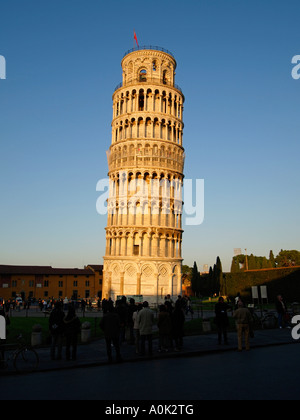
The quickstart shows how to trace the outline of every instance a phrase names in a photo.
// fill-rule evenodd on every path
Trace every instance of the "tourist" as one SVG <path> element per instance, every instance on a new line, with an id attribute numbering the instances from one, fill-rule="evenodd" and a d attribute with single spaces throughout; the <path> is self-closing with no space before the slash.
<path id="1" fill-rule="evenodd" d="M 239 307 L 239 302 L 242 301 L 240 293 L 239 292 L 235 298 L 235 309 L 236 311 Z"/>
<path id="2" fill-rule="evenodd" d="M 227 331 L 229 324 L 228 314 L 227 313 L 231 308 L 228 304 L 224 302 L 224 298 L 220 297 L 218 302 L 215 306 L 215 322 L 217 326 L 218 332 L 218 342 L 220 346 L 222 343 L 222 335 L 224 339 L 224 344 L 226 345 L 228 344 Z"/>
<path id="3" fill-rule="evenodd" d="M 50 315 L 49 322 L 49 328 L 51 335 L 51 359 L 55 361 L 55 353 L 57 347 L 57 360 L 61 360 L 62 356 L 63 339 L 64 329 L 64 319 L 65 315 L 62 309 L 61 302 L 56 302 L 55 306 Z"/>
<path id="4" fill-rule="evenodd" d="M 173 308 L 174 303 L 169 293 L 165 298 L 165 303 L 168 302 L 172 305 Z"/>
<path id="5" fill-rule="evenodd" d="M 108 360 L 109 363 L 112 363 L 113 359 L 112 358 L 112 343 L 114 347 L 116 352 L 116 361 L 121 362 L 122 360 L 120 352 L 120 340 L 119 342 L 120 334 L 120 319 L 114 308 L 111 302 L 107 307 L 107 311 L 104 315 L 100 323 L 100 328 L 104 331 Z"/>
<path id="6" fill-rule="evenodd" d="M 285 327 L 290 327 L 290 322 L 289 324 L 290 318 L 288 312 L 286 303 L 283 298 L 282 295 L 278 295 L 277 297 L 276 306 L 276 310 L 278 314 L 278 327 L 281 329 Z"/>
<path id="7" fill-rule="evenodd" d="M 154 320 L 154 312 L 149 308 L 149 304 L 146 300 L 143 304 L 143 308 L 138 314 L 138 322 L 140 334 L 141 342 L 141 353 L 140 353 L 143 357 L 145 354 L 145 345 L 146 339 L 148 342 L 148 352 L 150 357 L 152 354 L 152 332 Z"/>
<path id="8" fill-rule="evenodd" d="M 128 317 L 128 307 L 125 296 L 124 295 L 121 299 L 116 301 L 116 311 L 120 319 L 120 336 L 119 341 L 120 339 L 120 345 L 125 341 L 126 325 L 127 327 Z"/>
<path id="9" fill-rule="evenodd" d="M 127 308 L 127 324 L 129 335 L 129 344 L 135 345 L 134 328 L 133 314 L 137 311 L 137 307 L 135 303 L 135 299 L 134 298 L 130 298 L 130 303 Z"/>
<path id="10" fill-rule="evenodd" d="M 191 314 L 193 320 L 193 316 L 194 312 L 192 307 L 192 303 L 190 297 L 187 297 L 185 298 L 187 303 L 186 304 L 185 312 L 186 316 L 190 311 Z"/>
<path id="11" fill-rule="evenodd" d="M 83 299 L 81 299 L 81 308 L 83 316 L 85 315 L 86 305 L 86 301 Z"/>
<path id="12" fill-rule="evenodd" d="M 79 319 L 76 315 L 75 309 L 73 305 L 69 305 L 68 313 L 64 320 L 64 327 L 66 339 L 66 360 L 76 360 L 77 355 L 77 351 L 78 335 L 80 332 L 81 324 Z M 71 355 L 71 346 L 72 348 L 72 358 Z"/>
<path id="13" fill-rule="evenodd" d="M 181 350 L 183 345 L 184 325 L 185 321 L 185 317 L 180 300 L 177 300 L 175 304 L 175 308 L 172 315 L 172 337 L 175 342 L 175 351 L 179 351 Z"/>
<path id="14" fill-rule="evenodd" d="M 63 308 L 65 312 L 66 310 L 67 312 L 68 308 L 69 301 L 67 297 L 65 297 L 63 301 Z"/>
<path id="15" fill-rule="evenodd" d="M 159 347 L 158 351 L 160 352 L 163 351 L 168 352 L 170 344 L 170 339 L 172 328 L 172 323 L 170 315 L 167 311 L 166 306 L 164 305 L 160 305 L 159 310 L 158 320 L 157 324 L 159 329 Z"/>
<path id="16" fill-rule="evenodd" d="M 133 320 L 133 324 L 134 334 L 135 340 L 136 354 L 139 354 L 140 352 L 140 335 L 138 317 L 138 313 L 143 309 L 143 305 L 141 304 L 140 303 L 137 307 L 137 309 L 133 314 L 132 316 Z"/>
<path id="17" fill-rule="evenodd" d="M 234 312 L 233 317 L 235 318 L 237 326 L 238 340 L 238 351 L 242 351 L 243 346 L 242 345 L 243 335 L 245 339 L 245 346 L 247 351 L 251 350 L 250 349 L 249 337 L 250 331 L 250 325 L 252 321 L 252 317 L 249 310 L 245 308 L 243 302 L 240 300 L 238 304 L 238 309 Z"/>

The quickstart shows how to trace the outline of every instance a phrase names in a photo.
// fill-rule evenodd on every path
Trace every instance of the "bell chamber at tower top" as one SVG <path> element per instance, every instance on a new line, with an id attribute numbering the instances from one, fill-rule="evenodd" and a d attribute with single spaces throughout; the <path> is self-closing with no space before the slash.
<path id="1" fill-rule="evenodd" d="M 151 47 L 141 47 L 131 50 L 127 53 L 125 55 L 122 61 L 123 78 L 121 83 L 117 86 L 115 90 L 138 83 L 148 83 L 161 84 L 172 87 L 182 92 L 179 86 L 175 84 L 175 70 L 177 65 L 174 56 L 168 51 L 163 48 L 149 46 Z"/>
<path id="2" fill-rule="evenodd" d="M 123 82 L 114 90 L 113 99 L 112 145 L 124 140 L 137 139 L 155 139 L 170 142 L 182 148 L 183 122 L 183 112 L 184 96 L 181 90 L 175 83 L 176 60 L 171 53 L 161 48 L 155 47 L 141 47 L 130 51 L 125 55 L 121 63 L 123 71 Z"/>

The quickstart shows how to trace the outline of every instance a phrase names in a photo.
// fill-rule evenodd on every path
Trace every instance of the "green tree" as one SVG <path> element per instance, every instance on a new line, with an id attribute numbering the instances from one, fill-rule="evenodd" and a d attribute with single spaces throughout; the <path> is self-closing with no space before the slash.
<path id="1" fill-rule="evenodd" d="M 200 292 L 200 274 L 197 267 L 197 263 L 195 261 L 192 269 L 191 280 L 191 285 L 192 289 L 197 297 Z"/>
<path id="2" fill-rule="evenodd" d="M 214 287 L 213 294 L 215 294 L 219 295 L 222 283 L 223 283 L 223 274 L 222 265 L 219 255 L 216 260 L 215 270 L 216 270 L 215 278 L 215 282 Z"/>
<path id="3" fill-rule="evenodd" d="M 222 282 L 223 282 L 223 274 L 221 261 L 219 257 L 217 257 L 216 262 L 216 263 L 213 268 L 212 273 L 210 284 L 210 295 L 214 295 L 215 294 L 219 295 Z"/>
<path id="4" fill-rule="evenodd" d="M 281 250 L 279 254 L 277 256 L 275 260 L 277 264 L 278 267 L 281 267 L 300 266 L 300 252 L 296 250 Z"/>
<path id="5" fill-rule="evenodd" d="M 256 257 L 252 254 L 248 256 L 248 269 L 250 270 L 254 270 L 258 268 L 257 265 Z"/>
<path id="6" fill-rule="evenodd" d="M 271 267 L 271 268 L 275 268 L 276 267 L 276 263 L 274 255 L 272 250 L 271 249 L 269 255 L 269 259 Z"/>
<path id="7" fill-rule="evenodd" d="M 231 269 L 231 273 L 235 273 L 240 272 L 240 267 L 238 259 L 235 257 L 232 258 Z"/>
<path id="8" fill-rule="evenodd" d="M 192 275 L 192 268 L 187 265 L 182 265 L 182 275 L 186 276 L 185 277 L 190 279 Z"/>

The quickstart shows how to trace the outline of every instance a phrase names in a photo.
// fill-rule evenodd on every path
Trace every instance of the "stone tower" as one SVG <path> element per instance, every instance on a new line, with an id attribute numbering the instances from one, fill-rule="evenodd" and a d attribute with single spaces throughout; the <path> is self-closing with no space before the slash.
<path id="1" fill-rule="evenodd" d="M 182 199 L 181 194 L 183 181 L 184 151 L 182 144 L 183 124 L 182 120 L 184 96 L 181 90 L 175 83 L 176 61 L 172 54 L 162 48 L 154 47 L 140 47 L 127 52 L 122 61 L 123 81 L 116 89 L 113 95 L 112 141 L 108 153 L 109 177 L 110 183 L 108 205 L 108 218 L 106 230 L 106 253 L 104 258 L 103 297 L 116 300 L 118 296 L 142 295 L 142 299 L 154 303 L 162 302 L 167 293 L 174 297 L 181 293 L 182 241 Z"/>

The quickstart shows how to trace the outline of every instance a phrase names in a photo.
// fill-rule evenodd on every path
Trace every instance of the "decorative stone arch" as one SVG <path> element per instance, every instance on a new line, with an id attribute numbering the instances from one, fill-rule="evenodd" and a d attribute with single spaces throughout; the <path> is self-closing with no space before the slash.
<path id="1" fill-rule="evenodd" d="M 161 263 L 163 264 L 159 264 L 158 271 L 157 291 L 157 295 L 162 298 L 166 295 L 171 294 L 172 296 L 170 285 L 171 285 L 172 273 L 171 268 L 169 263 Z"/>
<path id="2" fill-rule="evenodd" d="M 164 68 L 162 71 L 162 83 L 165 84 L 171 84 L 171 73 L 169 69 L 168 68 Z"/>
<path id="3" fill-rule="evenodd" d="M 179 264 L 174 264 L 173 268 L 172 269 L 172 294 L 173 296 L 177 295 L 181 295 L 182 289 L 181 279 L 182 275 L 181 264 L 177 263 Z"/>
<path id="4" fill-rule="evenodd" d="M 133 61 L 131 61 L 127 64 L 127 68 L 125 74 L 125 84 L 128 80 L 128 83 L 131 79 L 132 81 L 134 70 L 134 65 Z"/>
<path id="5" fill-rule="evenodd" d="M 113 300 L 116 300 L 116 296 L 120 294 L 121 276 L 121 268 L 119 263 L 115 262 L 114 264 L 113 262 L 109 268 L 110 276 L 110 294 Z"/>
<path id="6" fill-rule="evenodd" d="M 140 82 L 147 82 L 148 71 L 147 66 L 143 65 L 138 69 L 137 76 L 137 80 Z"/>
<path id="7" fill-rule="evenodd" d="M 146 111 L 152 111 L 153 107 L 153 95 L 152 88 L 148 88 L 146 91 L 145 98 L 145 107 Z"/>
<path id="8" fill-rule="evenodd" d="M 145 138 L 152 138 L 153 134 L 153 127 L 152 129 L 153 122 L 151 117 L 147 117 L 145 121 Z"/>
<path id="9" fill-rule="evenodd" d="M 157 271 L 155 265 L 150 262 L 146 262 L 148 263 L 144 263 L 141 267 L 140 288 L 140 293 L 144 296 L 155 296 L 157 291 L 156 290 L 156 285 Z"/>
<path id="10" fill-rule="evenodd" d="M 136 295 L 137 293 L 137 285 L 139 269 L 138 265 L 134 262 L 130 262 L 124 266 L 124 284 L 123 291 L 124 295 Z"/>

